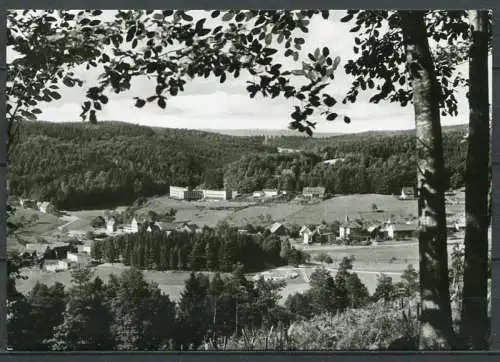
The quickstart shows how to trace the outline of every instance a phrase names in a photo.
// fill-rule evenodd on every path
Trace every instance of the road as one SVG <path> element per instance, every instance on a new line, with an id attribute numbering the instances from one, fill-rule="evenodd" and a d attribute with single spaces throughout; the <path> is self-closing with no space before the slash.
<path id="1" fill-rule="evenodd" d="M 79 218 L 73 215 L 69 216 L 63 216 L 59 218 L 62 220 L 67 221 L 66 223 L 58 227 L 58 229 L 59 231 L 64 229 L 64 228 L 77 221 Z"/>

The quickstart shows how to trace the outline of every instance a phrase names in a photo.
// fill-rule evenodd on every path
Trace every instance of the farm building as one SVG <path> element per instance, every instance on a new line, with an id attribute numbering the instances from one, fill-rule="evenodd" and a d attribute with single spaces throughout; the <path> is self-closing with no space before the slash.
<path id="1" fill-rule="evenodd" d="M 319 234 L 318 229 L 312 226 L 309 226 L 305 225 L 300 229 L 299 234 L 303 239 L 303 244 L 310 244 L 316 242 L 319 236 Z"/>
<path id="2" fill-rule="evenodd" d="M 159 227 L 160 230 L 165 231 L 172 231 L 176 229 L 176 225 L 174 223 L 162 222 L 155 222 L 155 225 Z"/>
<path id="3" fill-rule="evenodd" d="M 29 199 L 20 199 L 19 202 L 20 206 L 24 207 L 25 208 L 35 208 L 37 207 L 37 203 L 35 200 Z"/>
<path id="4" fill-rule="evenodd" d="M 309 198 L 323 198 L 325 194 L 326 191 L 324 187 L 304 187 L 302 193 L 304 197 Z"/>
<path id="5" fill-rule="evenodd" d="M 262 192 L 264 193 L 264 197 L 275 197 L 279 195 L 280 194 L 279 190 L 275 189 L 263 189 Z"/>
<path id="6" fill-rule="evenodd" d="M 266 194 L 262 191 L 254 191 L 253 193 L 253 197 L 258 198 L 266 196 L 264 195 Z"/>
<path id="7" fill-rule="evenodd" d="M 284 148 L 278 147 L 277 149 L 278 153 L 283 154 L 289 154 L 298 153 L 301 151 L 298 149 Z"/>
<path id="8" fill-rule="evenodd" d="M 233 194 L 231 190 L 203 190 L 203 198 L 206 199 L 229 200 L 232 199 Z"/>
<path id="9" fill-rule="evenodd" d="M 284 225 L 278 222 L 276 222 L 269 227 L 269 231 L 273 234 L 280 236 L 285 235 L 287 231 Z"/>
<path id="10" fill-rule="evenodd" d="M 44 271 L 45 270 L 51 272 L 56 272 L 61 271 L 68 270 L 69 266 L 68 262 L 65 260 L 45 260 L 43 264 Z"/>
<path id="11" fill-rule="evenodd" d="M 82 254 L 85 253 L 89 255 L 91 254 L 91 245 L 89 244 L 85 244 L 83 245 L 78 245 L 78 253 Z"/>
<path id="12" fill-rule="evenodd" d="M 178 199 L 187 200 L 189 201 L 194 200 L 198 200 L 203 198 L 203 191 L 201 190 L 190 190 L 190 189 L 186 187 L 182 187 L 170 186 L 170 197 Z"/>
<path id="13" fill-rule="evenodd" d="M 399 198 L 402 200 L 411 200 L 415 198 L 415 191 L 413 187 L 403 187 Z"/>
<path id="14" fill-rule="evenodd" d="M 351 221 L 347 216 L 345 220 L 339 227 L 339 237 L 343 239 L 345 239 L 352 235 L 361 233 L 363 230 L 363 226 L 360 222 L 356 221 Z"/>
<path id="15" fill-rule="evenodd" d="M 416 231 L 418 230 L 418 224 L 414 223 L 408 224 L 399 223 L 401 224 L 389 224 L 385 229 L 387 233 L 388 238 L 393 239 L 395 239 L 406 238 L 414 236 Z"/>

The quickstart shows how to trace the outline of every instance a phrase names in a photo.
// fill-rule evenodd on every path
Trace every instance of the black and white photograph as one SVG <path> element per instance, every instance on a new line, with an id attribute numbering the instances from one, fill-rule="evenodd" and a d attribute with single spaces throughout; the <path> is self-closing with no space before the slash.
<path id="1" fill-rule="evenodd" d="M 492 10 L 220 10 L 53 10 L 15 9 L 7 11 L 7 317 L 8 349 L 14 351 L 286 351 L 489 350 L 491 343 L 491 224 Z"/>

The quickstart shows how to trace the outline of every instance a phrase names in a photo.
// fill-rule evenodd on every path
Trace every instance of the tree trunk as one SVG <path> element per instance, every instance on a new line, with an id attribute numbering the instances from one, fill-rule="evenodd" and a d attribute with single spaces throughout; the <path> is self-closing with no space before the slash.
<path id="1" fill-rule="evenodd" d="M 451 349 L 454 344 L 454 337 L 451 314 L 448 267 L 444 186 L 445 177 L 439 104 L 440 90 L 428 42 L 423 11 L 401 11 L 402 28 L 405 41 L 407 63 L 412 80 L 416 132 L 418 205 L 419 225 L 420 289 L 421 303 L 419 349 Z"/>
<path id="2" fill-rule="evenodd" d="M 468 145 L 465 180 L 466 186 L 465 211 L 466 217 L 463 297 L 462 306 L 460 332 L 460 341 L 465 349 L 487 349 L 489 329 L 487 293 L 488 273 L 488 214 L 490 133 L 489 122 L 488 58 L 488 11 L 470 10 L 469 15 L 472 31 L 469 65 L 469 103 L 470 111 Z"/>

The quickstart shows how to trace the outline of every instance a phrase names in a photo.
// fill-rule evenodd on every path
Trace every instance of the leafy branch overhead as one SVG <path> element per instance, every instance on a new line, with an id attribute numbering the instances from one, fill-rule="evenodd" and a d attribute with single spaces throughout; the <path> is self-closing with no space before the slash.
<path id="1" fill-rule="evenodd" d="M 135 97 L 135 106 L 141 108 L 150 102 L 165 110 L 169 98 L 180 94 L 189 80 L 214 76 L 223 84 L 229 77 L 238 78 L 244 72 L 252 76 L 246 88 L 251 98 L 258 94 L 273 98 L 280 96 L 293 100 L 290 128 L 311 134 L 316 124 L 311 119 L 332 121 L 341 118 L 332 109 L 338 102 L 327 90 L 340 63 L 340 57 L 332 56 L 335 44 L 303 55 L 304 34 L 308 33 L 311 19 L 318 17 L 329 20 L 330 12 L 317 10 L 284 11 L 266 10 L 216 10 L 197 20 L 186 11 L 120 10 L 111 21 L 102 21 L 100 10 L 65 11 L 45 10 L 8 11 L 8 46 L 21 55 L 8 65 L 7 96 L 10 139 L 15 136 L 17 122 L 27 119 L 36 119 L 40 103 L 60 99 L 59 86 L 83 86 L 83 81 L 74 74 L 76 66 L 85 66 L 87 70 L 93 69 L 100 74 L 98 83 L 87 90 L 87 98 L 82 105 L 81 118 L 92 123 L 97 122 L 97 114 L 108 101 L 109 91 L 120 93 L 131 89 L 133 79 L 145 75 L 156 82 L 150 95 Z M 352 86 L 342 103 L 355 102 L 360 91 L 373 91 L 371 102 L 386 100 L 406 105 L 412 101 L 411 77 L 405 67 L 405 53 L 398 11 L 366 11 L 350 10 L 341 21 L 354 23 L 350 31 L 356 34 L 353 50 L 358 57 L 344 64 L 344 70 L 354 77 Z M 426 14 L 427 31 L 436 43 L 435 60 L 442 94 L 440 104 L 443 113 L 455 115 L 457 111 L 455 93 L 457 86 L 467 84 L 461 75 L 453 75 L 457 59 L 451 56 L 450 45 L 455 46 L 465 60 L 467 56 L 468 28 L 464 11 L 433 11 Z M 298 67 L 286 67 L 282 59 L 287 59 Z M 343 116 L 343 120 L 349 124 L 351 118 Z M 456 42 L 463 39 L 463 47 Z"/>
<path id="2" fill-rule="evenodd" d="M 252 98 L 258 94 L 273 98 L 281 96 L 298 101 L 292 116 L 291 128 L 311 134 L 315 124 L 307 119 L 317 112 L 329 121 L 338 117 L 330 109 L 338 102 L 324 90 L 334 76 L 334 72 L 340 62 L 340 57 L 332 57 L 328 48 L 317 49 L 302 62 L 300 69 L 286 69 L 278 60 L 284 56 L 298 63 L 305 40 L 299 34 L 307 32 L 311 17 L 320 13 L 326 19 L 329 14 L 325 11 L 214 11 L 206 18 L 197 19 L 183 11 L 118 11 L 114 19 L 105 23 L 95 18 L 101 13 L 96 9 L 77 12 L 59 11 L 57 15 L 50 12 L 40 15 L 33 11 L 26 11 L 23 18 L 19 12 L 9 13 L 9 44 L 14 46 L 16 52 L 26 55 L 13 62 L 9 73 L 13 83 L 17 68 L 25 69 L 26 80 L 42 56 L 47 68 L 42 74 L 50 74 L 49 68 L 55 70 L 55 80 L 42 78 L 38 83 L 43 93 L 41 100 L 50 101 L 57 96 L 55 90 L 46 90 L 48 81 L 56 84 L 62 79 L 64 85 L 83 84 L 71 71 L 77 65 L 85 64 L 88 69 L 95 68 L 100 72 L 99 83 L 88 89 L 87 100 L 83 102 L 81 117 L 93 123 L 97 122 L 97 114 L 108 101 L 107 89 L 119 93 L 130 90 L 133 78 L 145 75 L 157 82 L 151 95 L 135 98 L 135 105 L 140 108 L 151 102 L 162 108 L 166 108 L 168 99 L 182 92 L 186 83 L 193 78 L 215 76 L 222 84 L 231 76 L 237 79 L 244 70 L 254 78 L 247 85 L 247 90 Z M 25 90 L 10 96 L 10 103 L 33 94 Z M 207 26 L 208 17 L 221 19 L 218 26 Z M 30 46 L 31 42 L 38 46 L 39 39 L 48 39 L 44 47 Z M 25 111 L 36 113 L 38 109 Z M 16 35 L 23 33 L 23 39 Z"/>

